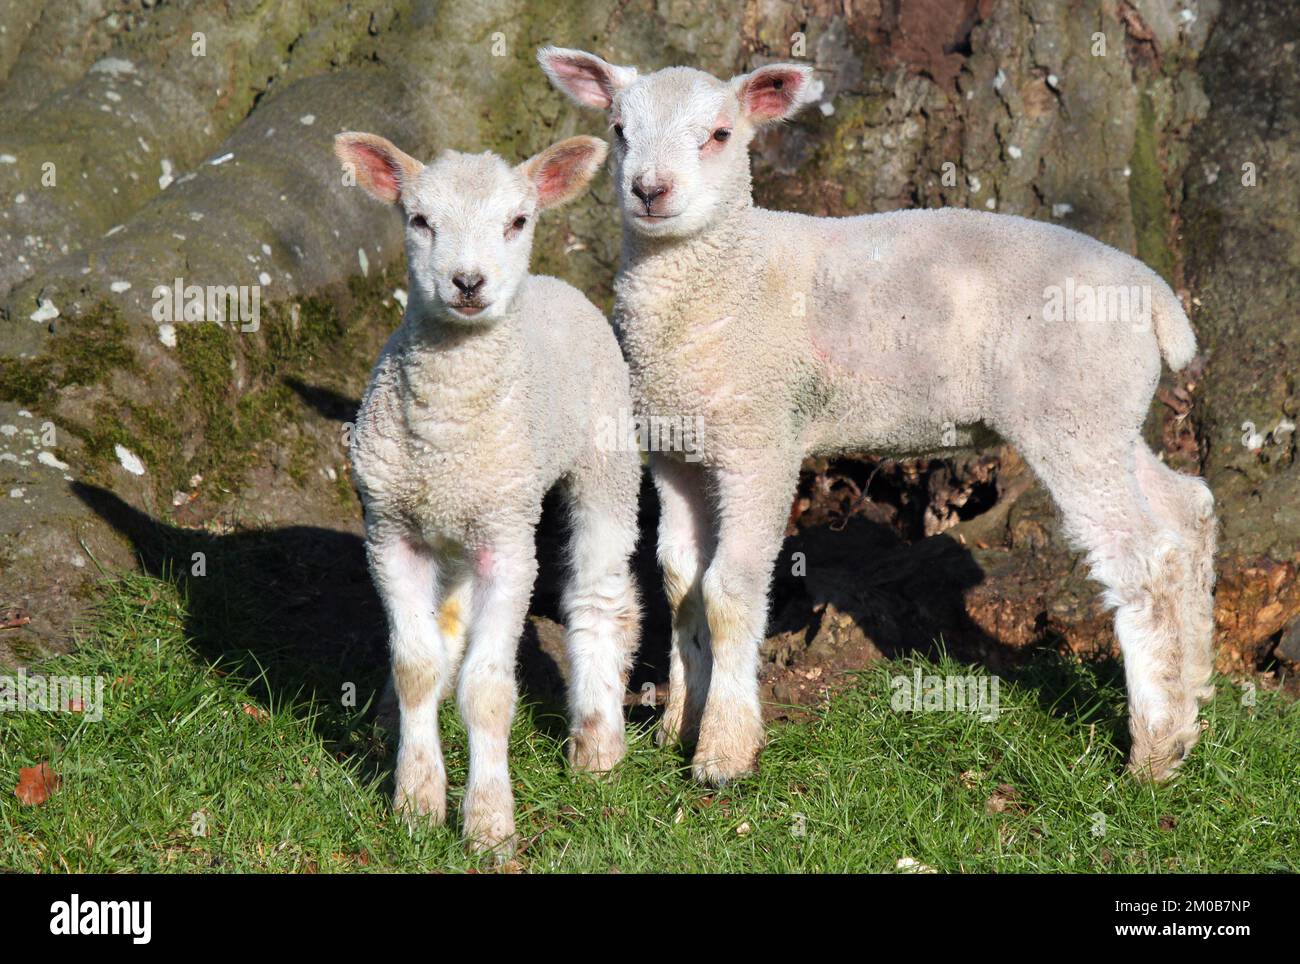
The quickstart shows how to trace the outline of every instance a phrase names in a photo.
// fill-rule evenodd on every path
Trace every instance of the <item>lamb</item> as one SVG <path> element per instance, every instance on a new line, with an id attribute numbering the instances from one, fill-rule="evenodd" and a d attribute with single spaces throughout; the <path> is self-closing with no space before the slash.
<path id="1" fill-rule="evenodd" d="M 716 785 L 751 771 L 764 739 L 755 671 L 770 584 L 802 458 L 857 450 L 902 455 L 940 453 L 995 435 L 1015 445 L 1048 489 L 1114 612 L 1129 696 L 1132 771 L 1158 781 L 1170 776 L 1199 737 L 1198 705 L 1212 696 L 1214 501 L 1204 481 L 1166 468 L 1142 441 L 1140 431 L 1164 360 L 1176 371 L 1194 358 L 1195 335 L 1175 295 L 1158 275 L 1128 255 L 1063 227 L 1005 215 L 954 209 L 916 210 L 836 219 L 762 210 L 753 205 L 747 148 L 759 127 L 785 120 L 817 97 L 810 67 L 776 63 L 726 81 L 678 66 L 644 75 L 581 50 L 540 49 L 539 62 L 554 85 L 579 104 L 609 112 L 623 237 L 615 310 L 639 415 L 703 419 L 693 464 L 668 451 L 650 456 L 662 512 L 657 548 L 672 614 L 670 691 L 659 736 L 694 746 L 694 777 Z"/>
<path id="2" fill-rule="evenodd" d="M 556 279 L 527 273 L 536 215 L 579 194 L 606 157 L 606 143 L 594 137 L 563 140 L 514 168 L 495 155 L 446 152 L 425 166 L 375 134 L 346 133 L 336 136 L 335 153 L 369 195 L 398 209 L 404 219 L 410 291 L 403 320 L 382 351 L 361 404 L 350 447 L 355 479 L 363 503 L 369 567 L 386 611 L 401 724 L 393 806 L 411 819 L 446 820 L 446 778 L 438 732 L 438 706 L 453 684 L 469 738 L 470 768 L 462 812 L 465 835 L 473 848 L 509 853 L 514 835 L 513 802 L 506 747 L 516 700 L 516 650 L 537 570 L 534 542 L 544 494 L 559 482 L 571 511 L 570 577 L 562 599 L 570 661 L 571 765 L 579 771 L 606 771 L 624 755 L 623 693 L 639 630 L 639 602 L 628 565 L 634 545 L 641 462 L 635 448 L 609 445 L 609 425 L 630 411 L 629 374 L 607 320 L 579 291 Z"/>

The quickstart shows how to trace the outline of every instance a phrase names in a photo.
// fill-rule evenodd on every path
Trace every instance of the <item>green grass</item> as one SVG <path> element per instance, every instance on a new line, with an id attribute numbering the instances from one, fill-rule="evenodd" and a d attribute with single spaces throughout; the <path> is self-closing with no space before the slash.
<path id="1" fill-rule="evenodd" d="M 1113 665 L 1090 666 L 1045 656 L 1000 689 L 1001 715 L 991 723 L 957 712 L 901 713 L 890 709 L 890 676 L 921 666 L 931 673 L 983 673 L 957 663 L 892 663 L 866 672 L 808 719 L 772 726 L 760 776 L 714 793 L 688 780 L 677 752 L 656 747 L 648 728 L 633 729 L 629 757 L 610 780 L 598 781 L 567 773 L 557 725 L 525 707 L 513 732 L 511 758 L 523 846 L 515 866 L 531 871 L 890 871 L 905 856 L 942 871 L 1260 871 L 1300 869 L 1300 792 L 1295 755 L 1300 743 L 1300 711 L 1284 697 L 1260 692 L 1256 706 L 1243 706 L 1239 687 L 1221 680 L 1219 697 L 1205 710 L 1210 725 L 1179 782 L 1154 790 L 1123 776 L 1123 693 Z M 101 723 L 70 713 L 0 713 L 0 867 L 23 871 L 457 871 L 490 866 L 464 853 L 455 826 L 409 832 L 387 809 L 391 740 L 360 710 L 306 697 L 269 706 L 255 666 L 208 666 L 184 639 L 186 604 L 170 581 L 129 575 L 106 585 L 96 621 L 77 654 L 48 661 L 30 672 L 106 677 L 106 707 Z M 23 807 L 14 794 L 19 769 L 48 760 L 63 782 L 47 803 Z M 449 705 L 443 719 L 454 816 L 466 770 L 464 735 Z M 207 836 L 195 835 L 198 812 L 205 815 Z M 259 720 L 245 706 L 267 710 Z"/>

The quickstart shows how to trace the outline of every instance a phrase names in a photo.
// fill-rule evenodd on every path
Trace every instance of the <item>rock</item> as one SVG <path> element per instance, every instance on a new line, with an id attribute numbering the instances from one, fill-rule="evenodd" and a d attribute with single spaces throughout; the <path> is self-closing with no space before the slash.
<path id="1" fill-rule="evenodd" d="M 1283 631 L 1276 652 L 1278 656 L 1293 664 L 1300 665 L 1300 617 L 1291 621 Z"/>

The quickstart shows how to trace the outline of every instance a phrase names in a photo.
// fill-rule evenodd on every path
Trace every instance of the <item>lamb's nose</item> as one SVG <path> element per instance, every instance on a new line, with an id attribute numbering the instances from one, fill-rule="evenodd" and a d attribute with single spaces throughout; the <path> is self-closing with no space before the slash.
<path id="1" fill-rule="evenodd" d="M 482 275 L 477 273 L 471 274 L 465 274 L 459 273 L 453 276 L 453 283 L 458 290 L 467 297 L 475 295 L 482 287 L 484 283 L 484 279 Z"/>
<path id="2" fill-rule="evenodd" d="M 655 200 L 668 193 L 669 187 L 658 182 L 648 182 L 639 176 L 633 180 L 632 193 L 641 200 L 647 211 L 651 210 Z"/>

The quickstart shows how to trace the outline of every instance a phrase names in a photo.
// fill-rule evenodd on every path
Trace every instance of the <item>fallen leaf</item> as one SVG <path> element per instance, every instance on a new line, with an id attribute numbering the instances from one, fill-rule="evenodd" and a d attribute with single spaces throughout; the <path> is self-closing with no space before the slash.
<path id="1" fill-rule="evenodd" d="M 1001 783 L 996 788 L 986 802 L 986 813 L 993 814 L 1008 812 L 1017 813 L 1025 813 L 1025 807 L 1019 802 L 1019 793 L 1011 784 Z"/>
<path id="2" fill-rule="evenodd" d="M 21 609 L 14 608 L 10 609 L 0 610 L 0 628 L 5 629 L 18 627 L 30 623 L 31 620 L 29 615 Z"/>
<path id="3" fill-rule="evenodd" d="M 896 863 L 896 871 L 902 873 L 925 874 L 935 874 L 938 872 L 935 868 L 924 864 L 912 857 L 905 856 L 898 859 Z"/>
<path id="4" fill-rule="evenodd" d="M 1281 602 L 1275 601 L 1259 609 L 1254 617 L 1257 624 L 1269 624 L 1279 619 L 1284 612 L 1284 608 Z"/>
<path id="5" fill-rule="evenodd" d="M 20 768 L 18 784 L 14 792 L 22 804 L 31 806 L 43 804 L 59 786 L 61 778 L 45 763 L 43 762 L 34 767 Z"/>

